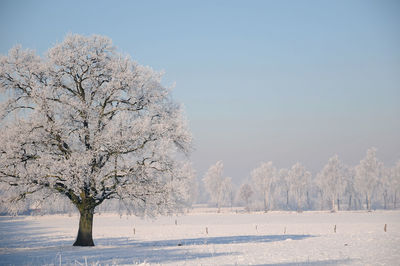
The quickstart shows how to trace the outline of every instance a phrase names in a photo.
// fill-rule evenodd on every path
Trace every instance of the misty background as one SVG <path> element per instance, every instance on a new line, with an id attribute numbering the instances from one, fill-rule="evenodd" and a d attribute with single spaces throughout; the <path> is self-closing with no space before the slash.
<path id="1" fill-rule="evenodd" d="M 289 167 L 299 160 L 315 175 L 333 154 L 337 154 L 346 164 L 355 165 L 364 157 L 367 148 L 373 146 L 378 149 L 377 156 L 388 166 L 393 166 L 400 156 L 400 1 L 203 1 L 190 3 L 183 1 L 64 1 L 0 1 L 0 54 L 6 54 L 11 47 L 18 44 L 42 54 L 57 42 L 61 42 L 67 33 L 96 34 L 109 36 L 121 52 L 128 54 L 140 63 L 165 72 L 164 85 L 174 86 L 173 97 L 183 104 L 195 139 L 195 150 L 191 157 L 200 178 L 210 165 L 219 160 L 224 161 L 224 175 L 232 177 L 235 183 L 240 184 L 261 161 L 273 161 L 277 167 Z"/>

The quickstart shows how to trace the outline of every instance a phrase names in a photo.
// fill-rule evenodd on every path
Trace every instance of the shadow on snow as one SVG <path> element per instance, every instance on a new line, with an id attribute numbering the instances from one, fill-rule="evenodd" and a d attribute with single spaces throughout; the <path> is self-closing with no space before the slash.
<path id="1" fill-rule="evenodd" d="M 147 241 L 140 242 L 132 241 L 127 240 L 127 238 L 101 238 L 96 241 L 97 245 L 114 245 L 123 246 L 127 245 L 137 247 L 170 247 L 183 246 L 198 245 L 202 245 L 237 244 L 247 243 L 268 242 L 272 242 L 290 240 L 301 240 L 307 238 L 314 237 L 311 235 L 247 235 L 241 236 L 231 236 L 211 237 L 207 237 L 184 239 L 169 240 Z"/>
<path id="2" fill-rule="evenodd" d="M 66 264 L 84 263 L 86 258 L 88 263 L 134 264 L 143 262 L 156 263 L 177 262 L 182 261 L 225 256 L 239 255 L 238 253 L 230 252 L 215 252 L 212 245 L 258 243 L 275 242 L 289 240 L 300 240 L 314 236 L 310 235 L 255 235 L 233 236 L 209 237 L 169 240 L 147 241 L 139 241 L 129 238 L 122 237 L 116 238 L 105 238 L 95 239 L 96 247 L 73 247 L 71 237 L 63 236 L 54 236 L 48 228 L 36 227 L 34 221 L 23 221 L 23 219 L 6 217 L 0 217 L 0 258 L 1 264 L 59 264 L 60 260 Z M 193 252 L 186 247 L 195 245 L 204 245 L 203 252 Z M 318 265 L 322 262 L 301 262 L 299 263 L 280 264 L 282 265 Z M 340 263 L 333 261 L 323 261 L 322 264 L 335 264 Z"/>
<path id="3" fill-rule="evenodd" d="M 273 265 L 280 266 L 307 266 L 312 265 L 310 266 L 328 265 L 338 265 L 349 264 L 354 263 L 354 260 L 350 259 L 338 259 L 336 260 L 326 260 L 310 261 L 290 262 L 286 262 L 269 264 L 265 264 L 255 265 L 256 266 L 275 266 Z"/>

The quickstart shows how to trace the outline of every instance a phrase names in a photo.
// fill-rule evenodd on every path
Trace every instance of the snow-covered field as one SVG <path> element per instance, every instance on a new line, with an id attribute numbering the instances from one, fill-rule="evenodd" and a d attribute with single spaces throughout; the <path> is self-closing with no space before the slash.
<path id="1" fill-rule="evenodd" d="M 292 212 L 246 213 L 213 213 L 208 210 L 196 209 L 187 215 L 168 217 L 160 217 L 155 220 L 109 214 L 95 215 L 94 232 L 95 247 L 71 247 L 78 229 L 78 216 L 58 215 L 38 216 L 0 217 L 0 265 L 40 265 L 44 264 L 101 265 L 109 264 L 118 265 L 124 264 L 163 265 L 400 265 L 400 211 L 348 212 L 308 212 L 298 213 Z M 387 232 L 383 231 L 387 223 Z"/>

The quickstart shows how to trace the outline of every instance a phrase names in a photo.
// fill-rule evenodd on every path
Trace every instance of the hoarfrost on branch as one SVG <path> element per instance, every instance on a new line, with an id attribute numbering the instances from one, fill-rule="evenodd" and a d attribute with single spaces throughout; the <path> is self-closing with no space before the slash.
<path id="1" fill-rule="evenodd" d="M 49 50 L 44 58 L 37 56 L 34 51 L 24 50 L 19 46 L 12 48 L 7 56 L 0 56 L 0 91 L 2 95 L 0 114 L 0 175 L 3 204 L 8 204 L 10 212 L 17 212 L 20 201 L 28 197 L 36 197 L 42 201 L 55 193 L 66 197 L 78 208 L 94 208 L 109 199 L 121 199 L 129 210 L 136 214 L 153 214 L 173 211 L 185 201 L 188 176 L 190 166 L 183 154 L 188 154 L 191 148 L 191 136 L 182 113 L 181 107 L 172 100 L 169 90 L 161 85 L 161 74 L 117 53 L 110 39 L 100 36 L 67 35 L 66 39 Z"/>

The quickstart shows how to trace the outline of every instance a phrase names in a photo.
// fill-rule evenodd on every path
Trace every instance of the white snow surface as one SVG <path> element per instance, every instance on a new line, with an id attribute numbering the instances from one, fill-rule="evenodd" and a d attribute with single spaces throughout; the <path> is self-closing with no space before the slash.
<path id="1" fill-rule="evenodd" d="M 209 209 L 194 209 L 190 213 L 178 216 L 160 217 L 153 220 L 115 214 L 95 214 L 93 235 L 96 247 L 72 247 L 78 229 L 79 217 L 75 215 L 61 215 L 0 217 L 0 265 L 193 265 L 400 265 L 400 211 L 346 212 L 302 212 L 235 213 L 225 210 L 221 213 L 216 213 Z M 386 223 L 388 232 L 383 232 Z"/>

